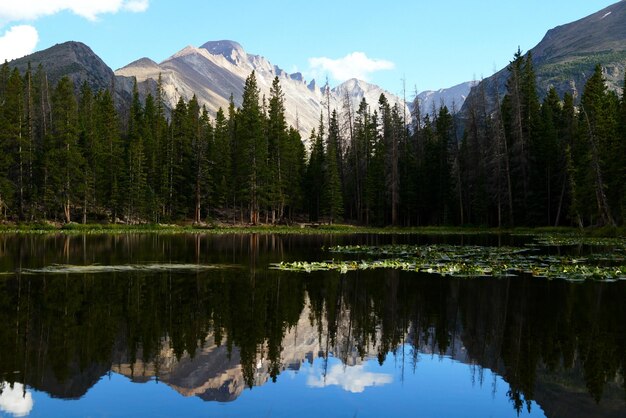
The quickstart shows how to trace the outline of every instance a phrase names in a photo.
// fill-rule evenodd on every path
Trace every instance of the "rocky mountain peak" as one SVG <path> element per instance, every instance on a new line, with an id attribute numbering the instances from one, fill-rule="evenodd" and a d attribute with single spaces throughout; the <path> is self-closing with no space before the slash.
<path id="1" fill-rule="evenodd" d="M 17 68 L 23 73 L 27 68 L 29 63 L 34 70 L 41 64 L 46 72 L 50 83 L 54 85 L 64 76 L 69 77 L 78 89 L 85 81 L 95 89 L 107 89 L 112 86 L 114 77 L 113 71 L 86 45 L 80 42 L 70 41 L 61 44 L 57 44 L 47 49 L 39 51 L 27 56 L 10 62 L 10 66 Z"/>
<path id="2" fill-rule="evenodd" d="M 227 60 L 234 64 L 237 64 L 248 55 L 240 44 L 234 41 L 230 40 L 220 40 L 218 41 L 210 41 L 205 43 L 200 47 L 206 50 L 213 55 L 220 55 L 224 56 Z"/>

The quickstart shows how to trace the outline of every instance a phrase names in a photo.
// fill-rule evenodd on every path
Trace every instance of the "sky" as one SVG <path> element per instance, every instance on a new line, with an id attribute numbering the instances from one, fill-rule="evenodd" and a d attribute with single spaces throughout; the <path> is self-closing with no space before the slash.
<path id="1" fill-rule="evenodd" d="M 302 72 L 307 80 L 314 78 L 323 82 L 327 76 L 332 86 L 353 77 L 375 83 L 396 94 L 434 90 L 485 77 L 508 64 L 518 47 L 525 51 L 535 46 L 550 28 L 577 20 L 613 4 L 618 0 L 435 0 L 319 0 L 313 1 L 283 0 L 0 0 L 0 60 L 11 59 L 70 40 L 84 42 L 114 70 L 142 57 L 147 57 L 160 62 L 188 45 L 199 46 L 208 41 L 227 39 L 238 41 L 247 52 L 265 56 L 274 64 L 289 72 Z"/>

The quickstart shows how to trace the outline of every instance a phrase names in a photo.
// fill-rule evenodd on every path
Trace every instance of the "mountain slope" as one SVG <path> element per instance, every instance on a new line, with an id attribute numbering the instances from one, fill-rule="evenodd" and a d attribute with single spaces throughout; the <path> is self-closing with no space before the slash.
<path id="1" fill-rule="evenodd" d="M 417 96 L 419 100 L 421 113 L 422 115 L 431 114 L 433 109 L 437 109 L 443 105 L 445 105 L 452 113 L 453 109 L 459 111 L 470 92 L 471 88 L 477 83 L 473 82 L 465 82 L 448 88 L 440 89 L 435 91 L 429 90 L 420 92 Z"/>
<path id="2" fill-rule="evenodd" d="M 116 103 L 119 109 L 127 109 L 131 98 L 133 80 L 125 77 L 116 76 L 111 68 L 96 54 L 86 45 L 80 42 L 70 41 L 61 44 L 57 44 L 49 48 L 9 62 L 10 68 L 16 68 L 23 73 L 27 70 L 29 64 L 34 72 L 41 65 L 46 74 L 49 85 L 54 86 L 63 77 L 67 75 L 73 82 L 77 92 L 85 82 L 95 91 L 114 88 L 114 95 Z"/>
<path id="3" fill-rule="evenodd" d="M 25 72 L 29 63 L 34 72 L 41 64 L 47 75 L 49 83 L 54 85 L 64 76 L 68 76 L 75 84 L 78 89 L 86 81 L 93 89 L 104 89 L 112 87 L 115 76 L 112 70 L 85 44 L 79 42 L 69 41 L 49 48 L 9 62 L 9 66 L 18 68 L 21 72 Z"/>
<path id="4" fill-rule="evenodd" d="M 530 50 L 534 62 L 540 96 L 543 97 L 552 86 L 560 95 L 569 92 L 579 99 L 587 79 L 593 72 L 595 65 L 602 64 L 608 87 L 613 90 L 620 91 L 626 68 L 626 1 L 621 1 L 604 9 L 577 21 L 549 30 L 539 44 Z M 488 106 L 493 109 L 493 99 L 497 92 L 502 96 L 505 92 L 505 84 L 508 77 L 508 70 L 504 68 L 492 76 L 483 80 L 470 94 L 463 110 L 478 99 L 479 93 L 483 87 L 489 100 Z"/>
<path id="5" fill-rule="evenodd" d="M 286 115 L 288 123 L 298 128 L 306 141 L 311 130 L 319 125 L 320 113 L 327 112 L 325 88 L 318 86 L 314 80 L 307 84 L 301 73 L 289 74 L 259 55 L 248 54 L 238 42 L 225 40 L 208 42 L 199 47 L 188 46 L 159 64 L 147 58 L 140 59 L 116 71 L 116 75 L 126 77 L 136 77 L 139 83 L 155 83 L 161 73 L 164 92 L 167 104 L 173 107 L 181 96 L 188 101 L 195 93 L 201 105 L 205 105 L 213 114 L 220 108 L 227 109 L 231 95 L 236 105 L 240 105 L 245 79 L 254 71 L 262 95 L 269 96 L 269 92 L 274 76 L 279 78 L 286 102 Z M 371 106 L 375 107 L 381 94 L 385 94 L 391 104 L 402 103 L 401 99 L 377 86 L 358 80 L 349 80 L 329 91 L 330 108 L 341 110 L 346 90 L 351 100 L 352 109 L 356 109 L 362 98 L 366 99 Z"/>

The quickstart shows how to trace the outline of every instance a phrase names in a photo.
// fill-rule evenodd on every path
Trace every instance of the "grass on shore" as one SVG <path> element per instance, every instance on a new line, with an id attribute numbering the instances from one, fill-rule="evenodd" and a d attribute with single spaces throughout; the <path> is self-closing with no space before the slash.
<path id="1" fill-rule="evenodd" d="M 509 228 L 502 229 L 496 228 L 470 226 L 460 227 L 439 226 L 419 227 L 376 227 L 358 226 L 346 224 L 296 224 L 288 226 L 284 225 L 204 225 L 182 224 L 139 224 L 135 225 L 119 224 L 102 224 L 96 223 L 80 224 L 76 223 L 64 224 L 58 224 L 42 222 L 33 223 L 12 223 L 0 224 L 0 234 L 120 234 L 149 233 L 172 234 L 324 234 L 417 234 L 421 235 L 490 234 L 543 235 L 557 235 L 607 237 L 626 237 L 626 228 L 591 228 L 583 230 L 565 227 Z"/>

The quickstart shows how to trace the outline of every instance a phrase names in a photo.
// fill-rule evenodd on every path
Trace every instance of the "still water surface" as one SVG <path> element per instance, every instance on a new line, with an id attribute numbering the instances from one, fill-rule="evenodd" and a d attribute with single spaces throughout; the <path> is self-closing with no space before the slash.
<path id="1" fill-rule="evenodd" d="M 0 416 L 5 417 L 320 417 L 530 417 L 626 417 L 626 391 L 623 378 L 626 355 L 626 283 L 572 282 L 525 277 L 491 278 L 455 278 L 393 270 L 299 273 L 272 270 L 271 263 L 298 260 L 324 260 L 333 257 L 321 248 L 329 245 L 404 243 L 438 243 L 483 245 L 524 244 L 524 238 L 481 236 L 399 236 L 141 235 L 31 236 L 0 236 Z"/>

